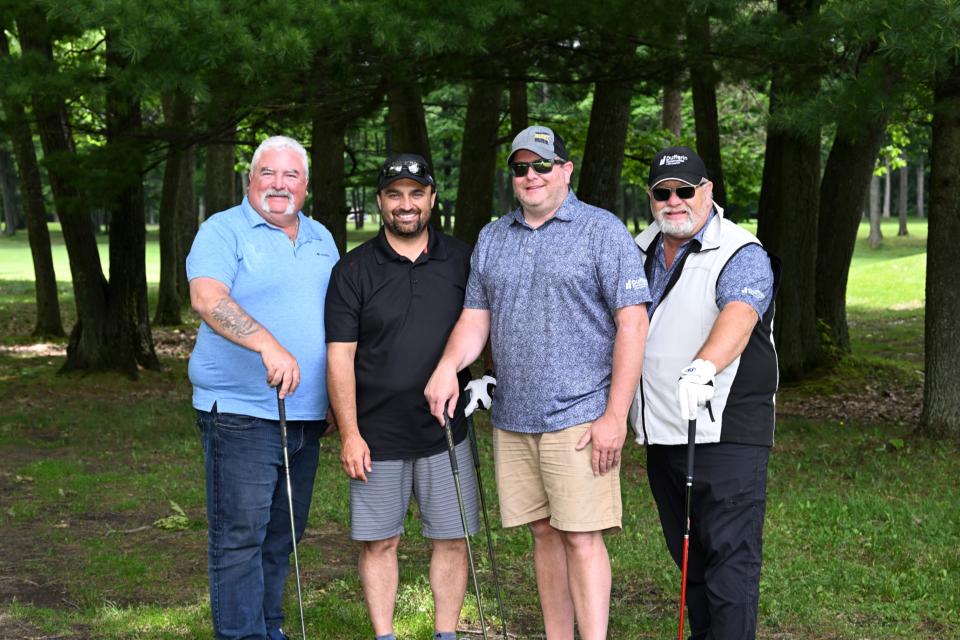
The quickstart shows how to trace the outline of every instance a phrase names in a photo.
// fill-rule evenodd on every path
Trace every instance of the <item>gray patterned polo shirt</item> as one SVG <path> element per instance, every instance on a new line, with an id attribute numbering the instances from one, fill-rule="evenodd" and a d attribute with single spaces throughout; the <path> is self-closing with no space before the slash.
<path id="1" fill-rule="evenodd" d="M 571 190 L 554 216 L 536 230 L 527 225 L 519 208 L 483 228 L 472 256 L 464 307 L 491 311 L 491 341 L 498 382 L 491 420 L 496 427 L 514 432 L 539 433 L 555 431 L 595 420 L 605 411 L 612 372 L 612 353 L 616 331 L 614 310 L 651 301 L 640 253 L 624 224 L 610 212 L 579 201 Z"/>

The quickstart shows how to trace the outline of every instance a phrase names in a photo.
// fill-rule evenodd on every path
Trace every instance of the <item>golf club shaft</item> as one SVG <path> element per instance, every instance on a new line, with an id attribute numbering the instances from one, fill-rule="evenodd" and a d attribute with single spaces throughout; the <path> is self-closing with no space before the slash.
<path id="1" fill-rule="evenodd" d="M 681 571 L 681 592 L 679 608 L 679 623 L 678 640 L 683 640 L 684 612 L 687 578 L 690 533 L 691 529 L 691 520 L 690 516 L 694 467 L 694 461 L 696 434 L 696 418 L 688 420 L 687 469 L 686 480 L 685 515 L 685 527 L 683 545 L 683 551 Z"/>
<path id="2" fill-rule="evenodd" d="M 459 474 L 459 467 L 449 417 L 445 413 L 444 418 L 444 428 L 448 449 L 461 518 L 466 546 L 469 568 L 472 578 L 477 601 L 479 620 L 484 640 L 488 638 L 485 626 L 481 596 L 471 549 L 465 505 L 463 498 Z"/>
<path id="3" fill-rule="evenodd" d="M 288 444 L 285 409 L 285 401 L 279 394 L 278 386 L 278 411 L 280 426 L 287 494 L 291 528 L 291 538 L 294 561 L 298 602 L 303 640 L 306 640 L 306 635 L 298 556 L 294 510 L 288 451 Z"/>
<path id="4" fill-rule="evenodd" d="M 495 555 L 492 537 L 485 500 L 480 465 L 479 453 L 473 418 L 472 415 L 467 417 L 468 436 L 470 441 L 478 490 L 487 542 L 488 553 L 494 578 L 498 608 L 502 626 L 502 634 L 504 639 L 508 638 L 507 627 L 507 620 L 505 614 L 499 577 L 499 573 Z"/>

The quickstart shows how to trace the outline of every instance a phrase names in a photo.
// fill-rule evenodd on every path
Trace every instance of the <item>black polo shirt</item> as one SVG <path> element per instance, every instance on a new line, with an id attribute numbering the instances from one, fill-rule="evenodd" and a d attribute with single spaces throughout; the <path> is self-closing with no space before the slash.
<path id="1" fill-rule="evenodd" d="M 357 342 L 355 363 L 358 429 L 370 448 L 372 460 L 382 460 L 424 457 L 447 449 L 443 430 L 431 414 L 424 396 L 424 388 L 441 356 L 447 340 L 461 312 L 470 265 L 470 248 L 466 243 L 430 228 L 427 250 L 413 262 L 395 252 L 389 244 L 381 227 L 379 235 L 348 252 L 333 269 L 326 298 L 325 321 L 327 342 Z M 464 397 L 462 393 L 452 426 L 455 442 L 461 442 L 466 434 L 466 422 L 463 415 Z M 470 381 L 469 369 L 465 369 L 458 375 L 461 389 Z"/>

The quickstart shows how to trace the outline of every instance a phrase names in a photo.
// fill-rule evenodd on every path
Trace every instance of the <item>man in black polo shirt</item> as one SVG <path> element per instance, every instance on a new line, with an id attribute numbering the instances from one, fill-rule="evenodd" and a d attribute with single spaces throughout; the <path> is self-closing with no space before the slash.
<path id="1" fill-rule="evenodd" d="M 467 582 L 466 547 L 444 434 L 431 414 L 423 391 L 462 309 L 471 252 L 469 245 L 433 229 L 428 224 L 436 197 L 435 182 L 423 157 L 402 153 L 386 160 L 379 174 L 377 199 L 383 222 L 379 235 L 346 254 L 332 271 L 325 308 L 329 392 L 342 443 L 341 464 L 350 478 L 352 538 L 363 542 L 358 563 L 365 599 L 377 640 L 394 640 L 392 619 L 398 583 L 397 549 L 411 495 L 417 498 L 424 536 L 432 540 L 433 549 L 429 575 L 435 603 L 435 639 L 453 640 Z M 469 469 L 471 464 L 462 397 L 451 425 L 460 466 Z M 461 474 L 470 532 L 478 530 L 476 487 L 472 474 Z M 460 373 L 461 389 L 469 380 L 469 370 Z"/>

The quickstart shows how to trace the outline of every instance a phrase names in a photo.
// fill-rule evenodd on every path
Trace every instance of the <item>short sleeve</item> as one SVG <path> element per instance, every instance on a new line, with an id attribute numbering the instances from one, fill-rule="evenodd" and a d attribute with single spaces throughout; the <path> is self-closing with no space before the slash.
<path id="1" fill-rule="evenodd" d="M 606 225 L 598 251 L 598 278 L 605 303 L 613 311 L 627 306 L 647 303 L 652 300 L 643 267 L 642 255 L 637 245 L 626 229 L 620 222 Z"/>
<path id="2" fill-rule="evenodd" d="M 716 304 L 721 311 L 729 302 L 738 301 L 748 303 L 761 318 L 770 305 L 773 293 L 774 279 L 770 259 L 765 249 L 760 244 L 747 244 L 736 252 L 729 260 L 718 277 L 716 291 Z"/>
<path id="3" fill-rule="evenodd" d="M 362 305 L 362 298 L 359 283 L 359 260 L 352 260 L 348 262 L 340 261 L 332 270 L 325 301 L 324 318 L 326 337 L 326 342 L 357 342 L 359 338 L 360 316 Z"/>
<path id="4" fill-rule="evenodd" d="M 489 301 L 486 290 L 483 283 L 482 256 L 484 253 L 487 243 L 485 242 L 486 234 L 482 231 L 477 243 L 471 255 L 470 262 L 470 269 L 463 306 L 471 309 L 490 310 Z"/>
<path id="5" fill-rule="evenodd" d="M 187 280 L 203 277 L 215 279 L 232 289 L 237 274 L 240 259 L 237 236 L 226 223 L 213 217 L 200 226 L 186 260 Z"/>

